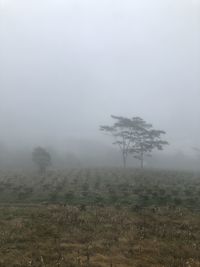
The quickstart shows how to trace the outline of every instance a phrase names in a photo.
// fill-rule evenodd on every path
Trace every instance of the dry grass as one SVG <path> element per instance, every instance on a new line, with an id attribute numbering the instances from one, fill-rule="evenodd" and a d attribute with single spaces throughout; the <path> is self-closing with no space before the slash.
<path id="1" fill-rule="evenodd" d="M 89 266 L 104 267 L 152 267 L 195 267 L 200 266 L 200 214 L 181 209 L 160 208 L 153 211 L 149 208 L 139 212 L 134 212 L 127 208 L 102 207 L 93 207 L 87 206 L 84 211 L 72 206 L 51 205 L 39 206 L 21 207 L 9 206 L 0 208 L 0 267 L 22 267 L 29 266 L 54 267 L 58 266 L 63 267 Z"/>

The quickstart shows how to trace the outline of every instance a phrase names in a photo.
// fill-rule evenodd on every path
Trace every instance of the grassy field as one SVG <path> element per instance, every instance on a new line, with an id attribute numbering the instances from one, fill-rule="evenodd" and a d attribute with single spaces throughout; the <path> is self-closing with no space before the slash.
<path id="1" fill-rule="evenodd" d="M 200 175 L 189 172 L 127 170 L 115 169 L 86 169 L 82 170 L 71 170 L 60 172 L 50 172 L 43 176 L 35 174 L 15 173 L 0 173 L 0 267 L 23 267 L 28 266 L 43 267 L 76 267 L 80 266 L 109 267 L 135 266 L 140 267 L 193 267 L 200 266 Z"/>

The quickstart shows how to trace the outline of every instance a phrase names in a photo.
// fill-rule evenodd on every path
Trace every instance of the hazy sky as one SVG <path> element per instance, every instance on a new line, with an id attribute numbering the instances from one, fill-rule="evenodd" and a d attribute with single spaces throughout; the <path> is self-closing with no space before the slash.
<path id="1" fill-rule="evenodd" d="M 200 146 L 200 0 L 69 0 L 0 0 L 0 118 L 1 122 L 0 137 L 1 141 L 9 140 L 15 142 L 40 140 L 42 142 L 49 138 L 61 139 L 71 137 L 77 137 L 101 139 L 102 135 L 98 129 L 100 124 L 110 123 L 110 114 L 129 116 L 140 116 L 152 123 L 155 127 L 167 130 L 167 136 L 173 147 L 188 149 L 192 146 Z"/>

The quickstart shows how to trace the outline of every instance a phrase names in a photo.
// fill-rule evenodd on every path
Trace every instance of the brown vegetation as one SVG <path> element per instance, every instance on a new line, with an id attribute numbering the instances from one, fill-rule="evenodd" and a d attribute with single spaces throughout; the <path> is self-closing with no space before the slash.
<path id="1" fill-rule="evenodd" d="M 139 212 L 134 212 L 126 208 L 121 209 L 112 207 L 93 207 L 87 206 L 83 211 L 81 207 L 55 205 L 39 206 L 16 207 L 12 206 L 5 207 L 1 207 L 0 212 L 1 216 L 0 221 L 0 266 L 19 267 L 33 266 L 37 267 L 74 266 L 106 266 L 110 267 L 131 266 L 143 267 L 147 266 L 168 267 L 195 267 L 200 266 L 200 215 L 188 211 L 183 209 L 175 209 L 159 208 L 153 210 L 149 208 Z"/>

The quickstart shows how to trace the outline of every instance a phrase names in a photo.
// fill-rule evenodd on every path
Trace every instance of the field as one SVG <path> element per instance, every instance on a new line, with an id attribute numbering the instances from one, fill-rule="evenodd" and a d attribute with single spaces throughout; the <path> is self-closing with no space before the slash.
<path id="1" fill-rule="evenodd" d="M 120 169 L 74 169 L 63 171 L 51 171 L 42 176 L 32 173 L 0 173 L 0 267 L 23 267 L 27 266 L 44 267 L 76 267 L 80 266 L 107 267 L 147 267 L 151 266 L 160 267 L 193 267 L 200 266 L 200 175 L 189 172 L 148 170 L 144 171 L 133 169 L 124 170 Z"/>

